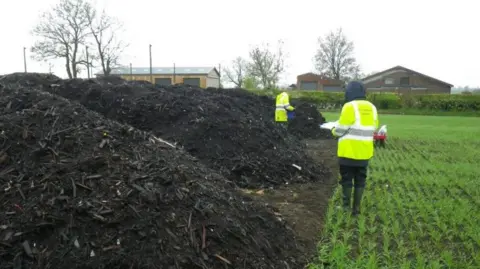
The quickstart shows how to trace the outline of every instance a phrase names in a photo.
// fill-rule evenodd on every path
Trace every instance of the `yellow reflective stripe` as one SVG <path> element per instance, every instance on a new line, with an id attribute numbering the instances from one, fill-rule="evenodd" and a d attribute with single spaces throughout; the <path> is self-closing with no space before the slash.
<path id="1" fill-rule="evenodd" d="M 353 125 L 349 126 L 343 125 L 337 125 L 334 127 L 340 130 L 345 130 L 353 128 L 355 129 L 362 130 L 375 130 L 375 127 L 373 126 L 369 126 Z"/>
<path id="2" fill-rule="evenodd" d="M 339 125 L 334 128 L 335 135 L 340 136 L 345 135 L 345 134 L 350 128 L 347 126 L 341 125 Z"/>
<path id="3" fill-rule="evenodd" d="M 349 133 L 339 138 L 339 141 L 347 140 L 364 141 L 372 141 L 373 143 L 373 133 L 372 136 L 363 136 L 353 135 Z"/>
<path id="4" fill-rule="evenodd" d="M 351 101 L 354 110 L 355 120 L 354 126 L 355 125 L 360 125 L 360 115 L 358 105 L 354 100 L 352 103 Z"/>
<path id="5" fill-rule="evenodd" d="M 338 125 L 335 129 L 335 133 L 340 136 L 339 140 L 346 140 L 369 141 L 373 141 L 373 137 L 375 130 L 375 126 L 361 126 L 361 119 L 357 101 L 352 101 L 351 103 L 354 111 L 355 121 L 352 126 Z M 374 113 L 374 120 L 377 116 L 376 109 L 372 104 L 372 109 Z"/>
<path id="6" fill-rule="evenodd" d="M 374 130 L 360 130 L 355 128 L 351 128 L 348 133 L 348 135 L 358 136 L 365 137 L 369 137 L 374 135 Z"/>
<path id="7" fill-rule="evenodd" d="M 375 123 L 378 119 L 377 109 L 376 109 L 375 105 L 372 104 L 372 108 L 373 112 L 374 121 Z"/>
<path id="8" fill-rule="evenodd" d="M 353 126 L 350 128 L 335 127 L 335 133 L 339 136 L 345 135 L 346 134 L 356 136 L 361 136 L 366 137 L 373 136 L 375 129 L 374 127 L 367 127 L 361 126 L 361 128 L 357 128 L 360 126 Z"/>
<path id="9" fill-rule="evenodd" d="M 288 98 L 288 94 L 284 92 L 282 92 L 278 97 L 276 105 L 276 110 L 286 110 L 290 106 Z"/>
<path id="10" fill-rule="evenodd" d="M 349 126 L 343 125 L 338 125 L 334 128 L 339 132 L 345 132 L 348 130 L 352 130 L 369 131 L 375 131 L 375 127 L 373 126 L 369 126 L 353 125 Z"/>
<path id="11" fill-rule="evenodd" d="M 375 127 L 373 126 L 358 126 L 352 125 L 351 129 L 363 130 L 367 131 L 371 130 L 375 130 Z"/>

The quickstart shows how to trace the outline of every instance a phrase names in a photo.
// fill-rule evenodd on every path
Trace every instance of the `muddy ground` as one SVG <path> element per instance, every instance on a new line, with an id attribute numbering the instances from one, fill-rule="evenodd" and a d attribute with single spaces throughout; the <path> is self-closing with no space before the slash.
<path id="1" fill-rule="evenodd" d="M 316 254 L 316 247 L 323 227 L 329 199 L 330 199 L 337 184 L 338 179 L 334 176 L 320 183 L 293 184 L 273 189 L 260 190 L 258 189 L 249 189 L 244 191 L 251 194 L 251 196 L 274 207 L 278 212 L 278 216 L 285 219 L 297 235 L 299 242 L 307 256 L 312 257 Z M 336 156 L 336 148 L 337 144 L 335 140 L 327 139 L 317 139 L 306 141 L 308 148 L 308 154 L 320 165 L 324 165 L 332 169 L 334 175 L 337 175 L 338 166 Z"/>

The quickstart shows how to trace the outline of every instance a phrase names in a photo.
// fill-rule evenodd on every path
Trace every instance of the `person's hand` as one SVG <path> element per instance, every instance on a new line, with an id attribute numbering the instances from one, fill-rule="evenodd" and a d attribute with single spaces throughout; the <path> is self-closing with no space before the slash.
<path id="1" fill-rule="evenodd" d="M 336 135 L 335 134 L 335 127 L 332 127 L 331 132 L 332 135 L 335 140 L 338 140 L 339 137 Z"/>

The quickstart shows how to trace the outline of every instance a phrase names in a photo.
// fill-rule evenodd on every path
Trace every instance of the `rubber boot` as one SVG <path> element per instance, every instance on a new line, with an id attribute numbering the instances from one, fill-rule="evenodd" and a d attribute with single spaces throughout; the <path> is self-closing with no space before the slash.
<path id="1" fill-rule="evenodd" d="M 353 210 L 352 212 L 354 216 L 358 215 L 360 214 L 361 202 L 364 190 L 364 188 L 355 188 L 354 191 Z"/>
<path id="2" fill-rule="evenodd" d="M 343 205 L 342 205 L 344 209 L 350 209 L 351 205 L 351 199 L 352 191 L 352 187 L 344 187 L 343 185 L 342 190 L 343 193 L 342 197 L 343 201 Z"/>

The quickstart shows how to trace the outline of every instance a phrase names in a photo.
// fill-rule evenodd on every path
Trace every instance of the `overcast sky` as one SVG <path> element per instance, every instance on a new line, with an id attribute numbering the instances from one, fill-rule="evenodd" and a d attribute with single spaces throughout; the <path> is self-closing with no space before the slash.
<path id="1" fill-rule="evenodd" d="M 479 19 L 480 1 L 474 0 L 404 0 L 400 1 L 378 0 L 298 0 L 294 1 L 270 0 L 134 0 L 96 0 L 98 7 L 105 8 L 110 15 L 115 16 L 124 22 L 125 28 L 122 38 L 131 44 L 122 57 L 124 64 L 131 63 L 135 66 L 149 66 L 148 47 L 152 43 L 153 66 L 172 66 L 174 62 L 179 66 L 224 66 L 237 56 L 247 56 L 250 45 L 265 42 L 275 43 L 279 39 L 283 39 L 288 56 L 288 68 L 281 82 L 294 83 L 298 74 L 314 71 L 313 58 L 317 45 L 317 38 L 339 27 L 343 28 L 347 36 L 355 45 L 355 55 L 365 73 L 387 69 L 399 64 L 458 86 L 480 86 L 480 23 Z M 58 2 L 58 0 L 0 0 L 2 4 L 0 20 L 2 39 L 0 43 L 0 75 L 23 70 L 23 47 L 29 48 L 35 41 L 30 32 L 38 20 L 39 14 Z M 49 67 L 28 58 L 28 71 L 47 72 Z M 52 71 L 65 78 L 63 62 L 56 61 Z"/>

